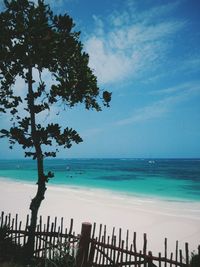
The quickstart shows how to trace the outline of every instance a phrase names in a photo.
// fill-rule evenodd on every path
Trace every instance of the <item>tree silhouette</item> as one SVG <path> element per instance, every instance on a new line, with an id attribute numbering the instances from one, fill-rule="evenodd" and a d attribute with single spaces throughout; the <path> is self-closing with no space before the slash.
<path id="1" fill-rule="evenodd" d="M 9 129 L 1 129 L 0 134 L 1 138 L 5 137 L 9 138 L 10 148 L 16 143 L 20 144 L 25 151 L 25 157 L 31 157 L 37 161 L 37 192 L 30 205 L 31 215 L 31 220 L 29 228 L 29 234 L 26 249 L 26 254 L 29 258 L 33 255 L 34 243 L 34 235 L 36 227 L 38 210 L 45 195 L 46 187 L 48 180 L 54 175 L 49 170 L 48 174 L 44 172 L 44 159 L 47 157 L 55 157 L 59 146 L 66 148 L 70 148 L 73 142 L 78 143 L 82 142 L 82 139 L 76 131 L 70 128 L 63 128 L 63 126 L 53 122 L 40 125 L 40 120 L 41 114 L 50 112 L 53 106 L 67 108 L 71 108 L 79 104 L 84 104 L 86 109 L 93 109 L 97 111 L 102 111 L 99 102 L 108 107 L 111 99 L 111 93 L 106 91 L 102 92 L 97 85 L 97 79 L 88 65 L 89 58 L 88 54 L 83 51 L 83 45 L 79 40 L 80 32 L 74 31 L 74 24 L 72 19 L 67 14 L 61 15 L 54 15 L 49 6 L 45 4 L 43 0 L 38 0 L 37 4 L 27 0 L 4 0 L 5 10 L 0 13 L 0 112 L 9 114 L 11 124 Z M 16 80 L 23 79 L 25 83 L 26 87 L 23 98 L 16 89 Z M 50 81 L 45 80 L 44 74 L 49 73 Z M 56 145 L 55 149 L 51 150 L 47 146 Z"/>

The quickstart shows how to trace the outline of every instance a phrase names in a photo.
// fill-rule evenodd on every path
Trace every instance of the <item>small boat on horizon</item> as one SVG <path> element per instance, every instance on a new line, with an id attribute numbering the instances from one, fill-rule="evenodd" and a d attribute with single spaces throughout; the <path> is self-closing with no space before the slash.
<path id="1" fill-rule="evenodd" d="M 149 160 L 148 163 L 150 164 L 154 164 L 156 162 L 153 160 Z"/>

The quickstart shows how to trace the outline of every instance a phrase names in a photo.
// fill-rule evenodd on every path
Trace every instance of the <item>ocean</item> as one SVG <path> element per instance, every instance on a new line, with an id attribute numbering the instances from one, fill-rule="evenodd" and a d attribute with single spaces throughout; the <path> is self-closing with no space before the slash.
<path id="1" fill-rule="evenodd" d="M 156 197 L 168 200 L 189 201 L 200 201 L 200 159 L 52 159 L 50 160 L 45 160 L 45 170 L 54 172 L 55 177 L 49 180 L 49 184 L 53 185 L 90 188 L 111 190 L 122 194 L 146 197 Z M 0 179 L 6 179 L 24 182 L 36 183 L 37 174 L 35 161 L 26 159 L 22 160 L 0 160 Z"/>

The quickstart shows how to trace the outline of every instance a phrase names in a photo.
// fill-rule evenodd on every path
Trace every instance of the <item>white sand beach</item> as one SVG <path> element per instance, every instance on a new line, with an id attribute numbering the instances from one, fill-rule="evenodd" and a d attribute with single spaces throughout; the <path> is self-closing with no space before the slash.
<path id="1" fill-rule="evenodd" d="M 132 197 L 107 191 L 99 190 L 62 187 L 48 186 L 45 199 L 40 208 L 39 214 L 45 217 L 49 215 L 53 218 L 56 217 L 63 217 L 67 227 L 72 217 L 74 220 L 74 230 L 76 234 L 80 233 L 81 225 L 82 222 L 96 222 L 98 226 L 101 223 L 107 225 L 108 233 L 111 233 L 113 225 L 117 228 L 121 227 L 124 233 L 129 229 L 130 233 L 137 232 L 138 242 L 138 248 L 142 250 L 143 233 L 147 233 L 148 247 L 154 254 L 158 252 L 163 252 L 164 248 L 164 238 L 167 237 L 168 241 L 168 252 L 175 252 L 175 244 L 178 239 L 180 248 L 184 247 L 185 242 L 189 243 L 190 251 L 195 250 L 200 243 L 200 202 L 192 202 L 166 201 L 153 198 Z M 14 215 L 18 213 L 20 219 L 24 220 L 29 211 L 29 204 L 36 191 L 36 185 L 26 184 L 19 182 L 14 182 L 0 179 L 0 211 Z"/>

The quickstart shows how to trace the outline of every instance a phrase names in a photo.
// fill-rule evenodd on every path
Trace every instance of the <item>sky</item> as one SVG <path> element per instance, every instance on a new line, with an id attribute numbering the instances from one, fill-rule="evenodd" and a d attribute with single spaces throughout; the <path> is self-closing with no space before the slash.
<path id="1" fill-rule="evenodd" d="M 112 92 L 112 100 L 109 108 L 103 108 L 102 112 L 90 111 L 85 111 L 83 106 L 79 106 L 56 115 L 52 115 L 51 119 L 57 121 L 62 125 L 74 128 L 82 137 L 84 142 L 69 149 L 61 149 L 57 157 L 66 158 L 159 158 L 200 158 L 200 38 L 200 0 L 174 0 L 170 1 L 160 0 L 80 0 L 47 0 L 55 13 L 68 13 L 74 20 L 76 30 L 81 31 L 81 39 L 85 50 L 90 56 L 90 65 L 98 79 L 99 88 Z M 8 141 L 0 139 L 0 158 L 23 158 L 23 150 L 17 146 L 12 150 L 8 150 Z M 8 122 L 6 117 L 0 116 L 1 127 L 7 128 Z M 21 86 L 19 81 L 16 86 Z M 0 6 L 2 11 L 2 0 Z"/>

